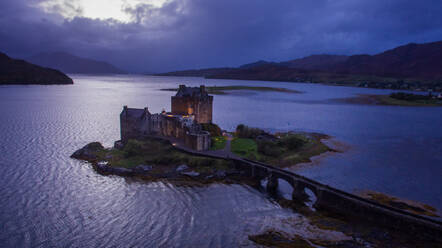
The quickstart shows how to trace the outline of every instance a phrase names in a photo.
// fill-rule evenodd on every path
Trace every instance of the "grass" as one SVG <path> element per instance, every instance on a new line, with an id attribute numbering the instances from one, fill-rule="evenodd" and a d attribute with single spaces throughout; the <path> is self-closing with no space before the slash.
<path id="1" fill-rule="evenodd" d="M 250 86 L 209 86 L 211 87 L 206 87 L 206 91 L 207 90 L 209 94 L 220 95 L 230 94 L 226 91 L 242 90 L 259 91 L 272 92 L 293 93 L 301 93 L 300 91 L 283 88 L 270 87 Z M 160 90 L 167 91 L 176 91 L 179 89 L 175 88 L 169 88 L 167 89 L 162 89 Z"/>
<path id="2" fill-rule="evenodd" d="M 222 136 L 218 136 L 216 137 L 212 137 L 211 140 L 212 144 L 210 150 L 220 150 L 225 148 L 226 144 L 226 137 Z"/>
<path id="3" fill-rule="evenodd" d="M 147 139 L 145 140 L 129 140 L 128 142 L 122 150 L 110 149 L 112 150 L 106 150 L 106 153 L 101 156 L 99 160 L 104 160 L 108 162 L 110 166 L 129 168 L 132 168 L 140 164 L 151 165 L 175 165 L 186 164 L 189 166 L 202 171 L 204 167 L 223 168 L 228 166 L 229 161 L 204 157 L 190 155 L 186 153 L 177 150 L 166 141 L 153 139 Z"/>
<path id="4" fill-rule="evenodd" d="M 311 162 L 310 158 L 332 150 L 320 141 L 324 137 L 323 135 L 305 134 L 295 134 L 291 133 L 289 134 L 277 134 L 281 138 L 274 141 L 266 140 L 268 141 L 255 141 L 254 139 L 246 138 L 236 138 L 232 141 L 231 146 L 232 152 L 239 156 L 282 167 L 292 166 L 301 163 Z"/>
<path id="5" fill-rule="evenodd" d="M 240 156 L 252 159 L 256 159 L 259 158 L 258 152 L 257 149 L 257 144 L 253 139 L 239 138 L 234 138 L 231 143 L 231 151 L 236 154 Z"/>

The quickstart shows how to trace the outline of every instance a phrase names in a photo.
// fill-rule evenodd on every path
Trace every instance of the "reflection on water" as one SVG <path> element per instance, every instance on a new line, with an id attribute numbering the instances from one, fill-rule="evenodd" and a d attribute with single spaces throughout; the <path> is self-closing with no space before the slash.
<path id="1" fill-rule="evenodd" d="M 91 141 L 101 141 L 107 147 L 119 138 L 119 114 L 124 104 L 133 107 L 148 106 L 151 112 L 160 112 L 163 108 L 170 109 L 170 97 L 173 93 L 157 89 L 175 87 L 179 84 L 198 85 L 272 85 L 300 90 L 305 94 L 261 92 L 214 96 L 214 121 L 225 129 L 232 130 L 240 123 L 272 130 L 292 130 L 313 131 L 329 134 L 351 147 L 348 151 L 322 158 L 316 166 L 303 166 L 296 172 L 348 191 L 370 189 L 420 201 L 442 208 L 442 196 L 439 185 L 442 174 L 442 121 L 441 108 L 348 105 L 329 102 L 328 99 L 348 97 L 360 93 L 388 92 L 369 89 L 324 86 L 320 85 L 220 80 L 207 80 L 199 78 L 178 78 L 135 76 L 99 77 L 76 75 L 74 86 L 0 86 L 1 115 L 0 152 L 0 195 L 3 201 L 0 214 L 2 225 L 0 244 L 5 247 L 42 246 L 72 247 L 151 246 L 178 247 L 251 245 L 246 236 L 280 224 L 286 218 L 302 218 L 291 211 L 282 208 L 257 191 L 246 186 L 217 184 L 201 188 L 178 187 L 165 183 L 146 183 L 112 176 L 108 177 L 96 174 L 89 165 L 69 158 L 73 151 Z"/>

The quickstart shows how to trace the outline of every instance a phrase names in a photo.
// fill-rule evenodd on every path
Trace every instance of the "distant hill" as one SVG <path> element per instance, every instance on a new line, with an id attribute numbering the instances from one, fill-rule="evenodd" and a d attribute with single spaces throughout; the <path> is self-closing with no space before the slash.
<path id="1" fill-rule="evenodd" d="M 303 69 L 310 70 L 325 70 L 336 64 L 346 61 L 348 58 L 348 56 L 342 55 L 334 55 L 323 54 L 319 55 L 313 55 L 299 59 L 292 60 L 284 62 L 279 63 L 279 65 L 284 66 L 291 68 Z"/>
<path id="2" fill-rule="evenodd" d="M 5 54 L 0 52 L 0 84 L 73 84 L 73 80 L 66 75 L 61 72 L 57 70 L 46 68 L 41 67 L 27 62 L 23 60 L 12 59 Z"/>
<path id="3" fill-rule="evenodd" d="M 74 55 L 68 53 L 62 52 L 55 52 L 53 53 L 42 53 L 31 57 L 26 60 L 30 61 L 30 62 L 44 67 L 48 67 L 57 69 L 65 73 L 92 74 L 127 74 L 123 70 L 119 69 L 112 65 L 106 62 L 90 59 L 78 57 Z"/>
<path id="4" fill-rule="evenodd" d="M 329 71 L 333 72 L 349 74 L 376 75 L 376 76 L 389 77 L 415 78 L 431 80 L 442 79 L 442 41 L 436 42 L 421 44 L 415 44 L 413 43 L 395 48 L 376 55 L 357 55 L 348 57 L 348 59 L 331 67 Z"/>
<path id="5" fill-rule="evenodd" d="M 261 60 L 259 61 L 247 64 L 242 65 L 238 68 L 243 69 L 247 69 L 261 66 L 268 65 L 277 65 L 277 63 L 264 61 L 265 60 Z"/>
<path id="6" fill-rule="evenodd" d="M 351 56 L 335 55 L 314 55 L 302 58 L 278 63 L 261 61 L 244 65 L 237 68 L 214 68 L 203 70 L 194 70 L 192 76 L 203 76 L 209 78 L 278 81 L 311 82 L 350 85 L 355 84 L 379 88 L 437 89 L 439 92 L 442 88 L 442 41 L 420 44 L 413 43 L 395 48 L 375 55 L 355 55 Z M 162 75 L 173 75 L 178 72 L 172 73 Z M 427 86 L 421 88 L 422 84 Z"/>

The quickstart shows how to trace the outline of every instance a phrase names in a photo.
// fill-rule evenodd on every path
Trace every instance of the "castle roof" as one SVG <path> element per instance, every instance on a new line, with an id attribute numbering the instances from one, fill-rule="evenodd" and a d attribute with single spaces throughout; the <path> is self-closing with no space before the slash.
<path id="1" fill-rule="evenodd" d="M 148 113 L 147 109 L 143 109 L 129 108 L 125 106 L 122 113 L 125 113 L 128 119 L 129 118 L 133 118 L 135 119 L 142 118 L 146 112 L 146 110 L 148 114 L 149 112 Z"/>
<path id="2" fill-rule="evenodd" d="M 192 97 L 203 98 L 208 97 L 208 94 L 204 86 L 196 87 L 187 87 L 184 85 L 180 85 L 178 90 L 175 96 L 178 97 Z"/>

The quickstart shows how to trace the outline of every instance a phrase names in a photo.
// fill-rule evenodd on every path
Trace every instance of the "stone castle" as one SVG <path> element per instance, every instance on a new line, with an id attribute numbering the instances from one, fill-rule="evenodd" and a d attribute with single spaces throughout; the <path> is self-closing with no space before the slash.
<path id="1" fill-rule="evenodd" d="M 199 151 L 209 150 L 211 143 L 210 132 L 204 131 L 201 124 L 212 123 L 212 112 L 213 96 L 210 96 L 203 85 L 199 87 L 187 87 L 184 85 L 180 85 L 176 95 L 171 98 L 172 111 L 153 114 L 149 112 L 147 107 L 143 109 L 135 109 L 124 106 L 123 110 L 120 115 L 121 141 L 124 143 L 131 139 L 138 139 L 150 136 L 159 136 L 175 138 L 189 148 Z"/>

